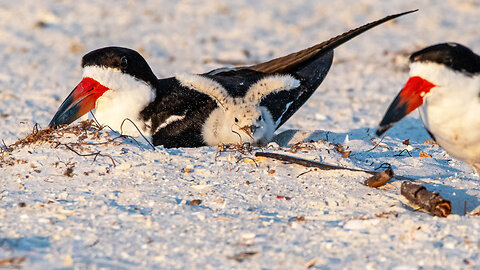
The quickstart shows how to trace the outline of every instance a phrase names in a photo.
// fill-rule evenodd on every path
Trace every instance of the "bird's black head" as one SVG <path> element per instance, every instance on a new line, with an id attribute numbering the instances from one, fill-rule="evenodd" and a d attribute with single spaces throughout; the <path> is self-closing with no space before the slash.
<path id="1" fill-rule="evenodd" d="M 480 73 L 480 57 L 468 48 L 458 43 L 442 43 L 425 48 L 412 54 L 410 58 L 410 62 L 430 62 L 444 65 L 456 71 L 472 74 Z"/>
<path id="2" fill-rule="evenodd" d="M 118 47 L 106 47 L 89 52 L 82 59 L 82 67 L 84 70 L 84 76 L 82 80 L 73 90 L 60 107 L 48 126 L 55 128 L 61 125 L 69 124 L 88 112 L 97 107 L 97 101 L 106 91 L 113 91 L 109 93 L 121 90 L 126 91 L 139 90 L 138 85 L 145 86 L 144 83 L 148 84 L 151 90 L 156 89 L 158 83 L 156 77 L 143 57 L 137 52 L 130 49 Z M 151 97 L 151 92 L 136 92 L 132 94 L 147 99 Z M 132 86 L 127 83 L 119 88 L 120 82 L 133 82 Z M 122 80 L 123 75 L 128 75 L 126 80 Z M 115 77 L 111 75 L 120 75 L 120 77 Z M 132 81 L 129 77 L 133 78 Z"/>
<path id="3" fill-rule="evenodd" d="M 155 86 L 157 82 L 157 78 L 154 74 L 144 58 L 137 52 L 131 49 L 120 47 L 105 47 L 87 53 L 82 59 L 81 65 L 83 69 L 87 66 L 96 66 L 117 69 L 138 79 L 146 82 L 153 86 Z"/>

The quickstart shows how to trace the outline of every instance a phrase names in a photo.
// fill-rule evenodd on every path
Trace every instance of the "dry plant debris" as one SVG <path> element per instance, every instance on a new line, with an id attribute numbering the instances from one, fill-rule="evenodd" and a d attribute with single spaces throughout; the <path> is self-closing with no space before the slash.
<path id="1" fill-rule="evenodd" d="M 443 217 L 447 217 L 451 212 L 451 202 L 443 198 L 437 193 L 428 191 L 424 186 L 419 185 L 406 181 L 404 181 L 401 186 L 401 194 L 406 198 L 412 203 L 429 212 L 436 216 Z"/>
<path id="2" fill-rule="evenodd" d="M 293 153 L 295 153 L 302 150 L 315 150 L 316 148 L 316 147 L 309 143 L 301 142 L 297 142 L 299 143 L 294 144 L 289 147 L 289 151 Z"/>
<path id="3" fill-rule="evenodd" d="M 195 206 L 200 205 L 202 202 L 203 201 L 199 199 L 195 199 L 190 201 L 189 200 L 188 205 Z"/>
<path id="4" fill-rule="evenodd" d="M 89 137 L 95 139 L 100 138 L 100 134 L 101 128 L 95 125 L 93 121 L 87 121 L 89 120 L 80 122 L 78 125 L 71 125 L 62 127 L 58 129 L 54 129 L 48 128 L 41 130 L 37 124 L 33 127 L 32 133 L 28 134 L 25 138 L 20 139 L 14 143 L 11 147 L 15 148 L 22 147 L 33 144 L 42 144 L 47 143 L 54 144 L 59 143 L 57 140 L 66 134 L 72 134 L 78 137 L 78 142 L 82 144 L 84 140 Z"/>
<path id="5" fill-rule="evenodd" d="M 420 151 L 419 156 L 420 157 L 433 157 L 427 153 L 423 151 Z"/>
<path id="6" fill-rule="evenodd" d="M 390 166 L 389 168 L 381 172 L 376 173 L 372 176 L 366 180 L 364 182 L 365 185 L 370 187 L 377 188 L 384 185 L 385 184 L 389 181 L 391 180 L 394 175 L 394 173 Z"/>
<path id="7" fill-rule="evenodd" d="M 424 143 L 427 144 L 436 145 L 436 142 L 432 140 L 428 139 L 427 140 L 426 139 Z"/>
<path id="8" fill-rule="evenodd" d="M 239 145 L 221 144 L 217 145 L 217 156 L 224 152 L 238 152 L 244 155 L 249 154 L 254 150 L 255 150 L 255 147 L 248 143 L 243 143 L 245 144 Z"/>
<path id="9" fill-rule="evenodd" d="M 342 154 L 342 158 L 348 158 L 350 155 L 351 151 L 346 151 L 345 147 L 343 145 L 339 144 L 334 144 L 333 143 L 335 150 L 341 154 Z"/>
<path id="10" fill-rule="evenodd" d="M 304 264 L 304 268 L 309 269 L 307 268 L 312 268 L 318 260 L 318 258 L 314 258 L 312 259 L 306 263 Z"/>
<path id="11" fill-rule="evenodd" d="M 241 262 L 258 254 L 258 252 L 254 251 L 247 251 L 245 252 L 241 252 L 236 254 L 232 256 L 229 256 L 226 258 L 230 259 L 238 261 L 236 262 Z"/>
<path id="12" fill-rule="evenodd" d="M 10 267 L 15 268 L 19 267 L 22 262 L 26 260 L 26 256 L 22 256 L 24 257 L 13 257 L 5 259 L 0 259 L 0 266 L 3 267 Z"/>
<path id="13" fill-rule="evenodd" d="M 116 165 L 114 159 L 109 155 L 103 154 L 99 151 L 94 152 L 88 147 L 95 145 L 120 145 L 122 142 L 115 140 L 119 138 L 126 138 L 127 136 L 121 135 L 115 138 L 108 138 L 106 141 L 93 143 L 89 140 L 97 140 L 101 138 L 103 127 L 100 127 L 93 122 L 87 120 L 75 125 L 64 126 L 57 129 L 46 128 L 41 130 L 37 124 L 34 126 L 32 132 L 23 138 L 8 146 L 4 145 L 2 149 L 2 155 L 0 155 L 0 167 L 8 166 L 12 166 L 16 164 L 22 164 L 27 163 L 27 161 L 15 159 L 16 158 L 10 155 L 15 150 L 31 145 L 51 144 L 56 148 L 62 146 L 80 156 L 94 156 L 94 160 L 99 156 L 107 157 L 111 160 L 114 166 Z M 62 143 L 61 140 L 65 135 L 73 135 L 77 141 L 69 143 Z M 71 165 L 63 174 L 69 177 L 73 176 L 73 169 Z M 104 133 L 108 136 L 108 131 Z"/>

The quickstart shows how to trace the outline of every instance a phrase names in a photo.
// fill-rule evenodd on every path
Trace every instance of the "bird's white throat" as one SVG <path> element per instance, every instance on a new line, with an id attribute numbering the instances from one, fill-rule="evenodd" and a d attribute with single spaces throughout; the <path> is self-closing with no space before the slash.
<path id="1" fill-rule="evenodd" d="M 435 137 L 438 143 L 451 155 L 456 158 L 467 162 L 471 164 L 480 162 L 480 129 L 476 128 L 480 126 L 480 76 L 468 74 L 454 70 L 443 65 L 432 63 L 411 63 L 410 76 L 419 76 L 435 85 L 424 97 L 424 101 L 423 106 L 419 107 L 420 115 L 425 126 Z"/>
<path id="2" fill-rule="evenodd" d="M 109 89 L 97 100 L 95 108 L 92 112 L 99 123 L 103 125 L 107 125 L 113 129 L 123 134 L 136 137 L 140 135 L 134 125 L 129 121 L 124 119 L 130 119 L 141 130 L 144 135 L 152 135 L 147 132 L 147 124 L 140 120 L 140 112 L 155 98 L 155 94 L 151 86 L 145 82 L 137 79 L 116 69 L 93 66 L 88 66 L 84 68 L 83 77 L 90 77 Z"/>

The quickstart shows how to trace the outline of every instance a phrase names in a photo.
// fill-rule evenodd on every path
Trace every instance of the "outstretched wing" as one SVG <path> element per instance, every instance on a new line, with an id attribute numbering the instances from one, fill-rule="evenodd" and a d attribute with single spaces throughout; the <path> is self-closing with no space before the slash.
<path id="1" fill-rule="evenodd" d="M 342 44 L 376 26 L 388 21 L 413 12 L 418 10 L 414 10 L 388 16 L 381 19 L 351 30 L 321 43 L 300 51 L 256 65 L 245 67 L 239 67 L 235 70 L 228 71 L 224 73 L 246 72 L 247 69 L 250 73 L 257 72 L 257 76 L 261 77 L 270 74 L 288 74 L 300 80 L 301 86 L 293 91 L 282 91 L 277 93 L 273 93 L 262 100 L 261 105 L 267 107 L 271 113 L 276 124 L 276 129 L 284 123 L 303 105 L 314 92 L 322 82 L 326 76 L 331 66 L 333 59 L 333 50 Z M 215 77 L 224 74 L 217 71 Z M 239 94 L 244 96 L 244 93 Z"/>
<path id="2" fill-rule="evenodd" d="M 372 22 L 351 30 L 321 43 L 300 51 L 262 63 L 251 66 L 245 68 L 268 74 L 277 73 L 294 73 L 299 70 L 308 65 L 316 59 L 320 57 L 327 52 L 332 50 L 353 38 L 363 33 L 376 26 L 388 21 L 410 13 L 418 11 L 418 9 L 400 13 L 394 14 Z"/>
<path id="3" fill-rule="evenodd" d="M 276 128 L 280 127 L 286 121 L 305 103 L 318 87 L 327 75 L 333 60 L 333 49 L 366 31 L 382 23 L 415 11 L 406 12 L 389 16 L 349 31 L 322 43 L 298 52 L 263 63 L 251 66 L 216 70 L 200 75 L 211 79 L 222 86 L 232 98 L 244 97 L 251 85 L 263 78 L 275 74 L 281 74 L 290 75 L 300 81 L 300 86 L 294 89 L 272 93 L 263 98 L 260 104 L 269 110 L 276 124 Z M 208 95 L 181 85 L 175 77 L 159 80 L 156 99 L 140 113 L 143 121 L 149 121 L 152 126 L 153 144 L 158 145 L 162 144 L 168 147 L 193 147 L 205 145 L 201 134 L 202 126 L 212 111 L 219 105 Z"/>

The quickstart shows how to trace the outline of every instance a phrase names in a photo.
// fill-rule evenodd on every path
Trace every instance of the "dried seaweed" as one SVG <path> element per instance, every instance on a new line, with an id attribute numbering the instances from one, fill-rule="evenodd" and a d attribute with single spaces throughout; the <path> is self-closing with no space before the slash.
<path id="1" fill-rule="evenodd" d="M 5 146 L 5 151 L 10 152 L 17 149 L 32 145 L 52 144 L 57 148 L 62 145 L 69 150 L 80 156 L 94 156 L 94 162 L 98 156 L 107 157 L 111 160 L 114 166 L 116 165 L 114 159 L 109 155 L 103 154 L 99 151 L 92 153 L 86 146 L 117 144 L 116 139 L 124 137 L 122 135 L 116 138 L 106 140 L 106 141 L 97 143 L 85 142 L 86 138 L 93 139 L 101 139 L 101 130 L 102 128 L 95 124 L 95 122 L 86 120 L 88 121 L 82 121 L 76 125 L 63 126 L 57 129 L 48 128 L 43 129 L 37 124 L 34 125 L 32 132 L 9 146 Z M 0 167 L 13 165 L 20 162 L 13 157 L 5 158 L 2 155 L 0 162 Z M 77 142 L 69 143 L 61 143 L 60 139 L 68 134 L 74 135 L 77 139 Z M 72 173 L 66 170 L 65 175 L 71 177 Z M 90 152 L 87 154 L 81 153 L 78 151 Z M 79 151 L 75 150 L 74 147 L 78 148 Z"/>

